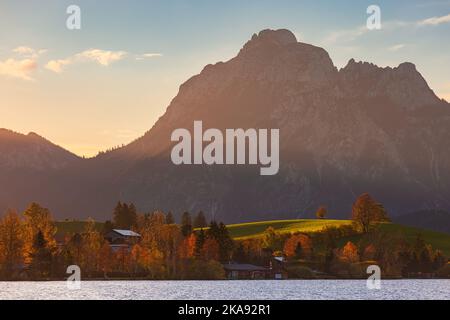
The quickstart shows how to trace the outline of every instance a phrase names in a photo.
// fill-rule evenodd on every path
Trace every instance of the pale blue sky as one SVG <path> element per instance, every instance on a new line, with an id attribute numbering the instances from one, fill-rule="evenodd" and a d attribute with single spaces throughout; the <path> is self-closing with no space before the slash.
<path id="1" fill-rule="evenodd" d="M 202 0 L 121 1 L 117 0 L 80 1 L 44 0 L 0 0 L 0 126 L 24 133 L 34 131 L 78 154 L 92 155 L 101 150 L 133 140 L 148 130 L 163 112 L 177 92 L 179 85 L 202 69 L 205 64 L 231 59 L 252 34 L 266 28 L 288 28 L 296 34 L 299 40 L 321 46 L 327 50 L 338 67 L 342 67 L 351 58 L 372 62 L 382 66 L 395 66 L 404 61 L 413 62 L 439 96 L 450 99 L 450 0 L 413 1 L 409 0 L 369 1 L 230 0 L 226 1 Z M 372 4 L 380 5 L 382 15 L 382 30 L 376 31 L 363 30 L 367 20 L 366 8 Z M 81 7 L 82 30 L 72 32 L 66 28 L 66 9 L 71 3 Z M 58 74 L 45 66 L 52 60 L 64 61 Z M 110 56 L 122 51 L 122 56 L 101 62 L 99 55 L 103 57 L 109 51 Z M 420 22 L 433 17 L 441 18 L 433 24 Z M 13 50 L 19 47 L 33 48 L 33 52 Z M 160 54 L 152 57 L 142 57 L 145 53 Z"/>

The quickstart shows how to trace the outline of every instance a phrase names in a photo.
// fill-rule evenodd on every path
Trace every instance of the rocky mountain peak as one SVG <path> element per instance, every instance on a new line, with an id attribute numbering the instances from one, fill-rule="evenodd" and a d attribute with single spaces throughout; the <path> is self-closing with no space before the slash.
<path id="1" fill-rule="evenodd" d="M 297 40 L 294 34 L 290 31 L 286 29 L 270 30 L 272 29 L 266 29 L 261 31 L 257 34 L 254 34 L 251 39 L 243 48 L 249 48 L 261 45 L 277 45 L 282 46 L 297 43 Z"/>
<path id="2" fill-rule="evenodd" d="M 405 62 L 396 67 L 380 67 L 374 64 L 366 62 L 357 62 L 352 58 L 346 66 L 339 71 L 341 78 L 341 84 L 346 94 L 368 98 L 386 98 L 398 105 L 405 111 L 412 111 L 424 107 L 440 103 L 439 99 L 429 87 L 427 83 L 413 63 Z"/>

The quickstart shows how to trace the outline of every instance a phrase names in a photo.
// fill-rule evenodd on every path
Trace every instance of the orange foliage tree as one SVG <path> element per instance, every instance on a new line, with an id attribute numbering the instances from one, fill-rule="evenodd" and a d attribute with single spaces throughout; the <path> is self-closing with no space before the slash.
<path id="1" fill-rule="evenodd" d="M 341 255 L 343 259 L 349 262 L 354 263 L 358 262 L 359 261 L 359 257 L 358 250 L 357 246 L 350 241 L 343 247 Z"/>
<path id="2" fill-rule="evenodd" d="M 298 247 L 301 247 L 301 257 L 306 258 L 311 258 L 312 252 L 312 242 L 311 238 L 307 235 L 303 234 L 294 234 L 286 240 L 284 247 L 284 254 L 288 257 L 295 257 L 299 251 Z"/>

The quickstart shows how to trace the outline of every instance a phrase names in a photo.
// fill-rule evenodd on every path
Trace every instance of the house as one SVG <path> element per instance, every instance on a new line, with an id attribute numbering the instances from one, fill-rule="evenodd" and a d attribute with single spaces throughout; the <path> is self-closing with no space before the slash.
<path id="1" fill-rule="evenodd" d="M 288 275 L 285 266 L 286 261 L 285 257 L 280 257 L 276 256 L 270 261 L 270 265 L 271 277 L 273 279 L 280 280 L 287 279 Z"/>
<path id="2" fill-rule="evenodd" d="M 106 234 L 105 239 L 109 241 L 111 245 L 131 245 L 136 243 L 140 241 L 141 235 L 131 230 L 114 229 L 112 230 Z"/>
<path id="3" fill-rule="evenodd" d="M 227 279 L 233 280 L 244 279 L 266 279 L 270 274 L 270 269 L 268 268 L 247 264 L 230 263 L 228 264 L 224 264 L 223 266 L 225 270 Z"/>

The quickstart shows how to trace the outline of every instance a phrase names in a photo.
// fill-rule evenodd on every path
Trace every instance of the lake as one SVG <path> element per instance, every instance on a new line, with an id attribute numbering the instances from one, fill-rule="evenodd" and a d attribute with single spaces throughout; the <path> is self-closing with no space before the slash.
<path id="1" fill-rule="evenodd" d="M 82 282 L 80 290 L 68 290 L 65 282 L 0 282 L 0 299 L 80 299 L 84 300 L 101 299 L 127 300 L 131 299 L 148 300 L 158 299 L 171 300 L 185 299 L 190 300 L 259 300 L 263 299 L 282 300 L 288 300 L 353 299 L 375 299 L 380 300 L 387 299 L 391 300 L 396 299 L 404 300 L 413 299 L 441 299 L 450 300 L 450 280 L 382 280 L 380 290 L 367 290 L 366 280 L 288 280 L 280 281 L 268 280 L 266 281 L 90 281 Z"/>

